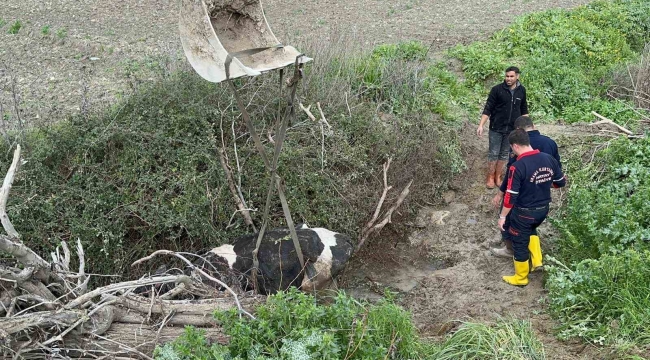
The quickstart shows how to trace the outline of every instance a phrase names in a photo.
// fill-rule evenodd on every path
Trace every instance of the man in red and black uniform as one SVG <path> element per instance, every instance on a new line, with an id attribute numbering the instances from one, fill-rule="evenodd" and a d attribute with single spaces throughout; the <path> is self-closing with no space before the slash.
<path id="1" fill-rule="evenodd" d="M 517 160 L 508 168 L 507 186 L 503 205 L 498 224 L 501 231 L 507 231 L 512 241 L 514 253 L 514 262 L 515 274 L 511 276 L 504 276 L 503 280 L 512 285 L 523 286 L 528 284 L 529 262 L 530 253 L 528 248 L 531 235 L 536 229 L 547 217 L 551 200 L 550 187 L 563 187 L 567 183 L 558 162 L 550 155 L 531 148 L 529 134 L 524 129 L 517 129 L 510 134 L 508 139 L 513 152 L 517 156 Z M 509 228 L 505 229 L 505 221 L 510 214 L 510 221 Z"/>
<path id="2" fill-rule="evenodd" d="M 533 149 L 550 155 L 557 160 L 561 169 L 562 167 L 557 143 L 552 139 L 541 134 L 535 127 L 532 120 L 529 116 L 521 116 L 514 121 L 515 129 L 523 129 L 527 131 L 530 140 L 530 144 Z M 540 239 L 535 232 L 531 236 L 529 247 L 531 254 L 531 272 L 543 265 Z M 502 239 L 505 246 L 501 248 L 495 248 L 491 249 L 492 253 L 497 256 L 511 258 L 513 257 L 512 243 L 508 232 L 502 232 Z M 503 199 L 507 186 L 507 179 L 504 179 L 497 193 L 492 200 L 492 204 L 499 209 L 502 207 Z M 507 167 L 508 168 L 516 161 L 516 157 L 512 152 Z M 509 220 L 506 219 L 505 227 L 509 228 Z"/>

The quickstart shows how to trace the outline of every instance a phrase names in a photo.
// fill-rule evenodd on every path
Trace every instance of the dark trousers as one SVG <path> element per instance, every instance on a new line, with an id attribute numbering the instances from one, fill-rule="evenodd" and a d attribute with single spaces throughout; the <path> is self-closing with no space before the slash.
<path id="1" fill-rule="evenodd" d="M 528 261 L 530 255 L 528 247 L 531 235 L 536 235 L 536 228 L 543 223 L 547 216 L 549 211 L 549 205 L 536 208 L 521 208 L 515 207 L 511 210 L 504 226 L 506 233 L 506 239 L 511 239 L 514 253 L 514 260 L 519 262 Z"/>
<path id="2" fill-rule="evenodd" d="M 488 138 L 489 142 L 488 153 L 488 161 L 498 161 L 496 160 L 507 161 L 509 156 L 510 147 L 508 137 L 510 133 L 504 132 L 498 132 L 491 130 L 489 130 Z"/>

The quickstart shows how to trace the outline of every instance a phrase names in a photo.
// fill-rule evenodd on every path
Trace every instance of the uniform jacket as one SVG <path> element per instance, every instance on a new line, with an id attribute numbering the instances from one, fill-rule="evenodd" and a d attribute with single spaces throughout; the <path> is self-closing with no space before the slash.
<path id="1" fill-rule="evenodd" d="M 515 207 L 524 208 L 532 208 L 541 207 L 547 205 L 551 202 L 551 196 L 550 191 L 551 187 L 564 187 L 566 183 L 566 179 L 557 161 L 549 154 L 543 153 L 538 150 L 535 150 L 518 155 L 517 161 L 508 168 L 507 187 L 504 199 L 504 207 L 509 208 Z"/>

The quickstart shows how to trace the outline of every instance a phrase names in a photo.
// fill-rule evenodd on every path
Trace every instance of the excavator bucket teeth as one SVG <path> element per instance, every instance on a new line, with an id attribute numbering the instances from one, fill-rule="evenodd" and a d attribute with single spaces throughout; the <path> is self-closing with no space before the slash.
<path id="1" fill-rule="evenodd" d="M 217 83 L 227 79 L 226 66 L 229 54 L 232 59 L 228 69 L 230 78 L 259 75 L 264 72 L 294 64 L 299 53 L 294 47 L 281 45 L 267 23 L 260 0 L 181 0 L 179 28 L 182 45 L 187 59 L 198 74 L 208 81 Z M 308 57 L 302 56 L 299 60 L 302 64 L 312 60 Z"/>

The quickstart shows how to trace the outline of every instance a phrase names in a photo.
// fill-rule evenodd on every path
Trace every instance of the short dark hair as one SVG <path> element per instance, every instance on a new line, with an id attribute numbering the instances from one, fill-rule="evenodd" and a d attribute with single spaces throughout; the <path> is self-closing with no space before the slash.
<path id="1" fill-rule="evenodd" d="M 517 129 L 523 129 L 532 128 L 534 125 L 532 119 L 528 116 L 520 116 L 515 120 L 514 124 L 514 128 Z"/>
<path id="2" fill-rule="evenodd" d="M 516 129 L 510 133 L 508 138 L 510 145 L 512 145 L 516 144 L 522 146 L 529 146 L 530 144 L 530 139 L 528 133 L 523 129 Z"/>
<path id="3" fill-rule="evenodd" d="M 513 71 L 517 74 L 520 74 L 520 70 L 519 68 L 514 66 L 512 66 L 508 67 L 505 71 L 505 73 L 507 73 L 511 71 Z"/>

